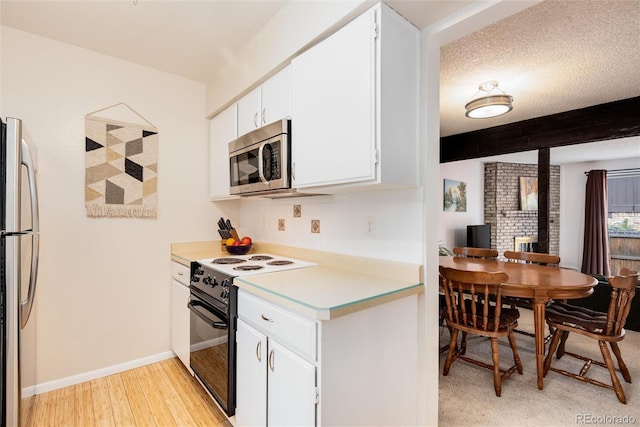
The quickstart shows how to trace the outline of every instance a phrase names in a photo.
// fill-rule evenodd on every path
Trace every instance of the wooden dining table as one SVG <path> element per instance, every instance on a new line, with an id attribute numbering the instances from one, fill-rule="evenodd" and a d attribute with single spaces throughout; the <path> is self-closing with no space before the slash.
<path id="1" fill-rule="evenodd" d="M 545 308 L 548 301 L 552 299 L 575 299 L 587 297 L 592 293 L 597 281 L 594 277 L 570 269 L 497 260 L 444 256 L 440 256 L 439 265 L 460 270 L 488 272 L 505 272 L 510 277 L 503 286 L 503 296 L 533 299 L 534 328 L 537 372 L 537 384 L 539 389 L 543 390 L 543 366 L 545 346 Z"/>

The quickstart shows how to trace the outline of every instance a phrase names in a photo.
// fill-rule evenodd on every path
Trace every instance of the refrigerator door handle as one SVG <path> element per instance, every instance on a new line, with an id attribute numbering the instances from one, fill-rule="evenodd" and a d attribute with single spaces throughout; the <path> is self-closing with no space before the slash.
<path id="1" fill-rule="evenodd" d="M 39 259 L 39 213 L 34 164 L 28 144 L 22 139 L 21 144 L 22 164 L 26 167 L 27 171 L 30 192 L 32 221 L 32 248 L 31 267 L 27 300 L 21 301 L 20 308 L 21 328 L 25 327 L 30 316 L 34 301 L 36 288 Z"/>

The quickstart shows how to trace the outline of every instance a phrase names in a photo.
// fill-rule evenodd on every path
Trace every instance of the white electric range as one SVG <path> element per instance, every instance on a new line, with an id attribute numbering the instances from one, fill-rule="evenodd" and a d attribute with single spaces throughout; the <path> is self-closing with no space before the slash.
<path id="1" fill-rule="evenodd" d="M 281 271 L 309 267 L 318 265 L 317 263 L 264 253 L 259 254 L 233 255 L 217 258 L 210 258 L 196 261 L 202 266 L 232 276 L 241 276 Z"/>
<path id="2" fill-rule="evenodd" d="M 192 263 L 191 270 L 189 307 L 191 311 L 190 320 L 191 339 L 190 346 L 190 365 L 195 375 L 229 417 L 235 413 L 235 376 L 236 368 L 235 345 L 228 345 L 235 342 L 237 310 L 237 287 L 233 286 L 233 277 L 266 273 L 315 266 L 315 263 L 263 253 L 261 254 L 233 255 L 217 258 L 208 258 Z"/>

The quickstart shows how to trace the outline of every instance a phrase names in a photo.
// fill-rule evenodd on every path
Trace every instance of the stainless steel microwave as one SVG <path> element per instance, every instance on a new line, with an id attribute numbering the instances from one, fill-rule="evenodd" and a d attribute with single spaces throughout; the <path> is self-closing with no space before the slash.
<path id="1" fill-rule="evenodd" d="M 267 196 L 275 194 L 292 192 L 290 170 L 291 165 L 290 148 L 291 122 L 287 119 L 282 119 L 252 131 L 229 143 L 230 187 L 230 195 L 263 195 Z"/>

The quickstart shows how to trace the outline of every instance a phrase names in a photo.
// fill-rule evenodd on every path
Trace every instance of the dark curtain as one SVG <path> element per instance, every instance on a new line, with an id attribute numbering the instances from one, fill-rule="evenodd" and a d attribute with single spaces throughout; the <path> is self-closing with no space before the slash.
<path id="1" fill-rule="evenodd" d="M 586 274 L 596 274 L 608 277 L 610 276 L 609 249 L 609 245 L 607 219 L 607 170 L 591 170 L 588 174 L 586 189 L 584 241 L 582 264 L 582 272 Z"/>

